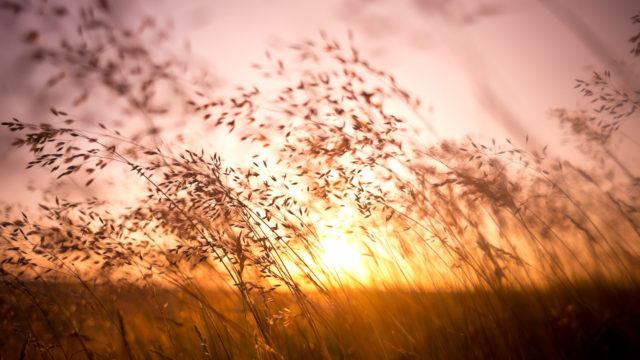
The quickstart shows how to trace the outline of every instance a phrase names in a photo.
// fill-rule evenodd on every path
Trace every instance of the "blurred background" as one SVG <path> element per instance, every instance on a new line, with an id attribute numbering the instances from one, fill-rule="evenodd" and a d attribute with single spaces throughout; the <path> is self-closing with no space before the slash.
<path id="1" fill-rule="evenodd" d="M 262 85 L 265 81 L 251 64 L 264 58 L 265 49 L 278 52 L 292 42 L 318 37 L 320 31 L 342 40 L 351 31 L 362 56 L 376 66 L 393 74 L 401 85 L 423 100 L 422 129 L 432 128 L 423 135 L 425 143 L 438 138 L 458 138 L 469 135 L 485 140 L 507 136 L 515 142 L 523 142 L 528 134 L 533 146 L 549 145 L 550 151 L 564 151 L 562 131 L 550 112 L 552 108 L 591 109 L 591 104 L 574 87 L 576 79 L 588 79 L 594 71 L 610 70 L 622 80 L 632 78 L 639 70 L 626 62 L 632 45 L 627 41 L 636 32 L 629 18 L 640 9 L 634 0 L 522 0 L 504 1 L 422 0 L 400 1 L 383 0 L 311 1 L 277 0 L 204 1 L 194 0 L 184 2 L 137 0 L 101 2 L 117 28 L 139 28 L 150 16 L 159 34 L 157 49 L 151 49 L 160 58 L 167 55 L 196 64 L 202 71 L 182 80 L 205 79 L 211 96 L 222 96 L 238 85 Z M 36 123 L 51 118 L 50 108 L 73 110 L 72 115 L 94 125 L 99 121 L 124 132 L 150 125 L 128 111 L 124 105 L 109 101 L 108 92 L 92 89 L 92 94 L 101 101 L 78 101 L 93 85 L 62 78 L 59 67 L 34 60 L 33 43 L 51 47 L 59 46 L 60 38 L 77 39 L 69 15 L 52 16 L 37 13 L 39 1 L 23 2 L 2 1 L 0 15 L 0 107 L 3 122 L 14 117 Z M 10 149 L 13 134 L 0 132 L 0 198 L 9 203 L 28 197 L 37 200 L 41 195 L 33 190 L 47 182 L 40 173 L 24 171 L 26 157 Z M 157 115 L 158 126 L 188 133 L 190 122 L 201 121 L 183 114 L 169 113 Z M 198 139 L 231 159 L 240 151 L 226 136 L 209 134 Z M 627 143 L 616 144 L 631 164 L 638 164 L 638 157 Z M 623 131 L 633 136 L 639 129 L 637 115 L 624 122 Z M 70 184 L 66 191 L 100 191 Z M 69 13 L 73 14 L 73 6 L 65 4 Z"/>

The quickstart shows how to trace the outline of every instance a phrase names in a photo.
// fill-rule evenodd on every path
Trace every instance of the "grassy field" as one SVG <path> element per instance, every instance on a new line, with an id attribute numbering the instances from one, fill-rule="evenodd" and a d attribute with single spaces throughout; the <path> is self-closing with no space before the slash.
<path id="1" fill-rule="evenodd" d="M 146 35 L 114 28 L 106 1 L 97 1 L 97 8 L 81 9 L 77 25 L 94 43 L 63 41 L 60 48 L 40 49 L 36 60 L 67 69 L 50 87 L 66 76 L 92 80 L 108 96 L 105 104 L 85 94 L 72 103 L 99 102 L 94 109 L 111 109 L 114 100 L 127 105 L 122 115 L 141 126 L 122 128 L 76 116 L 72 110 L 51 107 L 45 119 L 9 119 L 1 123 L 27 167 L 46 180 L 41 202 L 6 205 L 0 216 L 0 359 L 477 359 L 640 359 L 640 180 L 638 168 L 620 148 L 640 146 L 625 130 L 624 123 L 640 114 L 640 92 L 620 91 L 611 71 L 598 72 L 574 85 L 596 109 L 553 109 L 551 117 L 565 133 L 567 143 L 552 150 L 522 134 L 500 139 L 464 137 L 446 140 L 432 134 L 421 101 L 400 86 L 394 76 L 363 60 L 351 37 L 343 43 L 324 34 L 291 45 L 285 54 L 266 53 L 263 61 L 252 66 L 264 76 L 265 88 L 250 85 L 219 94 L 196 79 L 186 86 L 189 65 L 175 61 L 154 62 Z M 36 16 L 67 16 L 67 9 L 26 6 Z M 234 154 L 220 154 L 207 145 L 221 140 L 242 150 Z M 30 32 L 24 37 L 29 46 L 38 46 L 38 33 Z M 172 125 L 160 130 L 153 122 L 160 119 Z M 168 98 L 166 108 L 159 106 L 158 93 Z"/>
<path id="2" fill-rule="evenodd" d="M 315 335 L 289 295 L 276 293 L 272 307 L 289 309 L 284 312 L 268 314 L 273 320 L 267 329 L 273 350 L 261 341 L 252 322 L 238 305 L 237 295 L 223 290 L 198 291 L 198 299 L 176 289 L 144 288 L 132 286 L 102 285 L 92 290 L 99 300 L 79 286 L 66 283 L 31 283 L 22 288 L 3 292 L 0 304 L 2 343 L 0 350 L 4 358 L 148 358 L 152 359 L 183 358 L 303 358 L 390 359 L 553 358 L 633 359 L 640 357 L 640 297 L 637 291 L 609 286 L 598 287 L 590 286 L 576 288 L 573 296 L 558 286 L 541 290 L 519 291 L 504 289 L 497 292 L 441 292 L 349 290 L 326 297 L 311 293 L 314 315 L 320 333 Z"/>

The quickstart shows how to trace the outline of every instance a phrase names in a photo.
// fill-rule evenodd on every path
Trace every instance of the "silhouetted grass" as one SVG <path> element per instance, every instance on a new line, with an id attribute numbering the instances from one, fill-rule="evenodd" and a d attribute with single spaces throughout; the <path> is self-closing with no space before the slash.
<path id="1" fill-rule="evenodd" d="M 497 293 L 478 291 L 349 290 L 331 294 L 331 303 L 320 300 L 314 314 L 327 324 L 320 334 L 331 357 L 340 358 L 528 358 L 635 358 L 639 356 L 638 327 L 640 315 L 637 291 L 612 287 L 595 287 L 591 284 L 577 288 L 578 301 L 561 286 L 528 290 L 505 290 Z M 105 303 L 106 310 L 102 311 L 85 298 L 83 289 L 71 283 L 56 283 L 54 288 L 35 283 L 26 285 L 39 300 L 39 307 L 25 300 L 25 293 L 10 288 L 2 294 L 3 355 L 16 354 L 27 341 L 27 356 L 31 358 L 64 357 L 60 344 L 69 356 L 127 358 L 129 353 L 136 358 L 228 358 L 270 356 L 256 341 L 252 321 L 248 319 L 235 294 L 220 289 L 203 291 L 202 302 L 172 289 L 151 289 L 128 285 L 103 285 L 94 290 Z M 319 351 L 309 342 L 313 335 L 300 316 L 296 300 L 288 294 L 275 295 L 272 306 L 286 307 L 287 322 L 272 326 L 270 336 L 279 356 L 287 358 L 320 358 Z M 122 314 L 123 332 L 111 319 Z M 225 314 L 221 319 L 208 306 Z"/>
<path id="2" fill-rule="evenodd" d="M 32 157 L 27 166 L 48 169 L 56 182 L 72 178 L 81 184 L 131 193 L 128 200 L 87 198 L 77 201 L 50 193 L 52 200 L 27 213 L 8 210 L 2 225 L 0 255 L 2 355 L 20 358 L 363 358 L 632 358 L 640 356 L 638 303 L 640 219 L 640 183 L 632 168 L 614 152 L 613 141 L 619 136 L 620 122 L 635 112 L 631 94 L 599 99 L 615 103 L 595 110 L 606 118 L 597 120 L 588 112 L 557 110 L 553 113 L 592 162 L 584 163 L 528 145 L 528 137 L 481 142 L 470 138 L 427 141 L 411 127 L 421 116 L 420 101 L 399 86 L 394 77 L 364 61 L 350 40 L 346 46 L 325 35 L 294 44 L 286 62 L 267 52 L 265 61 L 255 65 L 274 87 L 267 90 L 252 86 L 218 97 L 197 91 L 192 99 L 177 98 L 186 109 L 178 117 L 197 116 L 217 131 L 211 138 L 223 136 L 241 143 L 249 160 L 223 158 L 177 138 L 169 142 L 151 121 L 149 131 L 129 137 L 102 123 L 82 127 L 72 113 L 54 106 L 46 123 L 12 119 L 1 124 L 17 136 L 14 146 L 26 149 Z M 152 107 L 135 100 L 157 86 L 157 78 L 172 79 L 139 48 L 148 77 L 141 94 L 123 89 L 114 95 L 148 116 Z M 589 97 L 595 86 L 606 88 L 610 74 L 577 85 Z M 106 87 L 112 86 L 117 68 L 127 61 L 110 64 Z M 69 57 L 64 64 L 85 66 L 83 60 Z M 109 174 L 118 174 L 114 185 L 102 180 Z M 76 53 L 72 45 L 61 50 Z"/>

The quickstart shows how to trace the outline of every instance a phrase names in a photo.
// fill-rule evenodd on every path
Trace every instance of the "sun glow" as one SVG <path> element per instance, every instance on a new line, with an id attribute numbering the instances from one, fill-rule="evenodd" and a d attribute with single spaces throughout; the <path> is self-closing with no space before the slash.
<path id="1" fill-rule="evenodd" d="M 321 264 L 342 280 L 347 278 L 361 282 L 366 281 L 369 275 L 369 271 L 365 261 L 364 250 L 352 232 L 348 230 L 353 227 L 353 223 L 355 214 L 353 209 L 345 207 L 338 211 L 335 218 L 325 223 L 320 233 L 319 251 Z"/>
<path id="2" fill-rule="evenodd" d="M 322 241 L 322 253 L 321 257 L 323 262 L 328 266 L 334 270 L 339 270 L 351 273 L 362 273 L 364 269 L 364 265 L 362 260 L 362 256 L 355 245 L 342 238 L 327 238 Z"/>

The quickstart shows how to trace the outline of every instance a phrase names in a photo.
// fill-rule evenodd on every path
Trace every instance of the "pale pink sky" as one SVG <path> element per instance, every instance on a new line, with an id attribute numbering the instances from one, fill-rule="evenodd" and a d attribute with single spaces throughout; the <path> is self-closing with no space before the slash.
<path id="1" fill-rule="evenodd" d="M 375 0 L 321 1 L 265 0 L 207 1 L 138 0 L 127 4 L 129 17 L 141 14 L 170 18 L 175 22 L 176 37 L 189 39 L 198 60 L 209 65 L 227 87 L 257 83 L 257 74 L 249 65 L 261 58 L 267 47 L 316 36 L 321 28 L 336 37 L 345 37 L 349 28 L 356 34 L 356 43 L 371 62 L 395 75 L 399 82 L 434 109 L 427 117 L 442 137 L 458 137 L 470 134 L 487 139 L 504 136 L 522 140 L 527 132 L 540 144 L 558 145 L 561 138 L 557 124 L 547 116 L 550 108 L 560 106 L 573 108 L 588 105 L 573 88 L 575 78 L 589 78 L 590 69 L 604 70 L 602 54 L 597 54 L 564 22 L 559 19 L 544 3 L 559 4 L 568 9 L 589 26 L 608 49 L 606 57 L 630 61 L 628 39 L 636 31 L 628 18 L 640 10 L 640 4 L 631 0 L 517 0 L 509 1 L 415 0 L 411 1 Z M 11 200 L 25 188 L 28 175 L 16 155 L 7 152 L 7 144 L 2 144 L 0 151 L 7 156 L 0 160 L 0 169 L 6 170 L 0 182 L 0 199 Z M 26 103 L 18 100 L 14 88 L 29 89 L 25 84 L 8 83 L 9 72 L 16 70 L 7 65 L 0 71 L 3 119 L 27 114 Z M 639 132 L 638 120 L 633 118 L 626 131 L 632 135 Z M 0 56 L 0 64 L 16 64 L 8 51 Z M 5 33 L 0 40 L 10 42 L 20 37 Z M 34 80 L 25 75 L 24 83 Z M 638 158 L 633 156 L 633 164 L 639 164 Z"/>
<path id="2" fill-rule="evenodd" d="M 571 30 L 538 1 L 428 1 L 289 1 L 243 1 L 191 1 L 176 7 L 173 1 L 164 1 L 162 7 L 173 15 L 180 30 L 190 39 L 197 54 L 208 61 L 231 85 L 256 82 L 255 72 L 249 71 L 249 64 L 262 56 L 264 49 L 270 44 L 294 41 L 300 38 L 317 36 L 318 30 L 323 29 L 336 36 L 343 36 L 350 28 L 355 32 L 358 44 L 375 64 L 390 71 L 406 86 L 434 108 L 434 124 L 443 136 L 458 136 L 466 134 L 492 135 L 504 127 L 483 101 L 480 88 L 490 88 L 520 123 L 524 130 L 534 136 L 549 136 L 547 112 L 553 106 L 579 106 L 585 104 L 573 89 L 574 79 L 589 77 L 589 68 L 602 69 L 606 66 Z M 628 59 L 629 45 L 627 39 L 634 33 L 629 18 L 640 6 L 629 0 L 579 0 L 570 1 L 556 0 L 588 24 L 608 46 L 614 58 Z M 478 16 L 469 23 L 463 23 L 464 16 L 480 11 L 482 7 L 496 10 L 483 17 Z"/>

